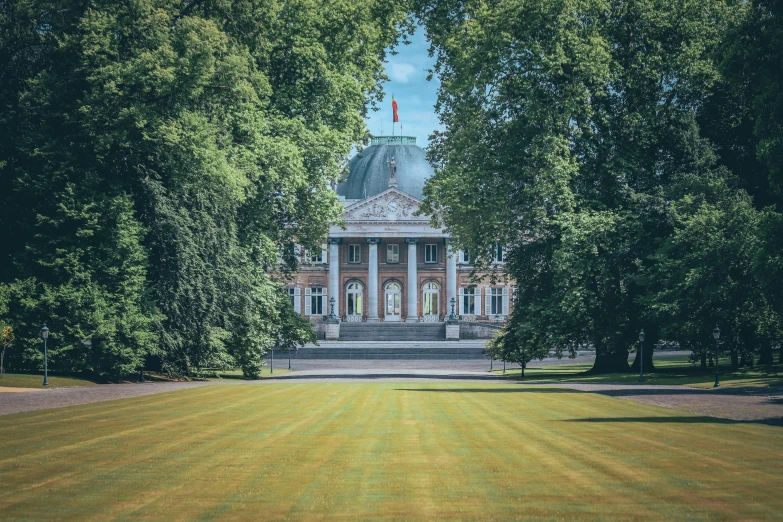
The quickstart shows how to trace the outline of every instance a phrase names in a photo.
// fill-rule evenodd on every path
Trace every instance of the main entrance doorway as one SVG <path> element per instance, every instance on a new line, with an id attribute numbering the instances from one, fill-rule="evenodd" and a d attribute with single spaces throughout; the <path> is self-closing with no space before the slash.
<path id="1" fill-rule="evenodd" d="M 440 310 L 439 303 L 439 286 L 435 283 L 431 282 L 425 284 L 423 288 L 423 295 L 422 293 L 423 300 L 422 305 L 424 322 L 438 322 Z"/>
<path id="2" fill-rule="evenodd" d="M 359 283 L 349 283 L 346 290 L 347 299 L 346 316 L 348 322 L 362 322 L 363 306 L 363 286 Z"/>
<path id="3" fill-rule="evenodd" d="M 401 320 L 401 288 L 399 284 L 394 282 L 386 284 L 385 291 L 385 321 L 392 322 Z"/>

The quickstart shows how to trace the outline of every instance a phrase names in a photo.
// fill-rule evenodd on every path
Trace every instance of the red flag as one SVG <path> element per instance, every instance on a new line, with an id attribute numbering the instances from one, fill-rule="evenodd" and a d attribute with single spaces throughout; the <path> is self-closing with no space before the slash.
<path id="1" fill-rule="evenodd" d="M 398 109 L 398 105 L 396 101 L 393 96 L 392 100 L 393 116 L 393 122 L 399 122 Z"/>

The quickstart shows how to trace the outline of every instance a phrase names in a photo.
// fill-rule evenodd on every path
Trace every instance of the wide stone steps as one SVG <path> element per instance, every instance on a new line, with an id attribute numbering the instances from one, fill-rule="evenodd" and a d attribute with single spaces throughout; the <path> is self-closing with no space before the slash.
<path id="1" fill-rule="evenodd" d="M 310 345 L 300 348 L 293 356 L 298 359 L 349 359 L 410 360 L 479 359 L 485 358 L 484 351 L 484 343 L 475 341 L 470 342 L 454 341 L 422 342 L 391 341 L 387 342 L 377 341 L 348 342 L 342 341 L 332 342 L 320 341 L 318 346 Z M 276 352 L 276 357 L 287 358 L 287 352 Z"/>
<path id="2" fill-rule="evenodd" d="M 340 326 L 340 340 L 345 341 L 445 341 L 445 323 L 353 323 L 343 322 Z"/>

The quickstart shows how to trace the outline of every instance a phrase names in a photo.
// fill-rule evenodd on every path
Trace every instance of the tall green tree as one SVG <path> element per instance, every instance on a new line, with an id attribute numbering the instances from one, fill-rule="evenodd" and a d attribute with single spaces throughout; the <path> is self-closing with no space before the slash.
<path id="1" fill-rule="evenodd" d="M 441 85 L 437 109 L 447 130 L 434 136 L 430 156 L 438 171 L 426 188 L 427 210 L 436 213 L 459 244 L 489 261 L 490 244 L 503 243 L 509 248 L 508 270 L 518 283 L 519 297 L 514 313 L 518 324 L 538 331 L 537 339 L 555 353 L 574 353 L 581 346 L 596 348 L 595 371 L 626 371 L 629 348 L 635 347 L 638 330 L 643 327 L 654 346 L 661 328 L 654 314 L 640 305 L 640 296 L 646 295 L 652 255 L 673 229 L 668 202 L 686 178 L 712 175 L 716 160 L 712 146 L 699 132 L 696 115 L 717 75 L 713 55 L 734 8 L 725 2 L 574 0 L 538 2 L 422 1 L 418 9 L 428 27 Z M 647 369 L 652 367 L 652 350 L 645 350 Z"/>
<path id="2" fill-rule="evenodd" d="M 242 353 L 260 354 L 276 334 L 267 323 L 276 317 L 274 270 L 278 252 L 297 242 L 309 247 L 320 243 L 340 209 L 330 188 L 353 144 L 367 138 L 363 118 L 368 100 L 379 99 L 385 49 L 399 37 L 407 16 L 405 3 L 383 0 L 352 2 L 345 0 L 276 2 L 269 0 L 135 0 L 130 2 L 51 0 L 0 2 L 0 184 L 0 220 L 6 233 L 0 264 L 0 285 L 7 287 L 9 318 L 26 348 L 20 364 L 36 365 L 38 350 L 34 343 L 41 320 L 47 320 L 52 331 L 53 367 L 116 375 L 135 369 L 150 355 L 156 355 L 165 367 L 184 372 Z M 92 339 L 91 349 L 80 340 Z"/>

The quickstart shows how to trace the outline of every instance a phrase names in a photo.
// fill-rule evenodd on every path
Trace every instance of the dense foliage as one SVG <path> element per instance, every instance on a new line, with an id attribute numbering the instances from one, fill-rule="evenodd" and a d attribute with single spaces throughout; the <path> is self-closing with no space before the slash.
<path id="1" fill-rule="evenodd" d="M 41 358 L 39 328 L 44 320 L 51 330 L 49 368 L 111 376 L 127 374 L 152 361 L 171 371 L 186 372 L 205 366 L 241 364 L 248 375 L 256 375 L 261 355 L 272 345 L 311 340 L 313 331 L 292 314 L 276 273 L 277 254 L 296 243 L 314 247 L 326 234 L 328 223 L 339 217 L 339 207 L 329 185 L 337 176 L 352 145 L 367 138 L 363 119 L 368 101 L 379 98 L 384 50 L 398 38 L 407 16 L 405 4 L 390 0 L 334 0 L 277 2 L 269 0 L 136 0 L 125 2 L 94 0 L 0 1 L 0 219 L 3 237 L 0 258 L 0 323 L 12 325 L 19 340 L 5 365 L 18 369 L 39 367 Z"/>
<path id="2" fill-rule="evenodd" d="M 647 347 L 665 341 L 687 346 L 706 364 L 706 348 L 715 348 L 709 331 L 718 322 L 735 366 L 757 354 L 761 362 L 771 363 L 772 345 L 781 339 L 783 243 L 781 184 L 783 100 L 783 3 L 778 0 L 753 1 L 557 0 L 549 2 L 462 0 L 419 1 L 419 13 L 427 26 L 441 84 L 437 109 L 446 130 L 433 136 L 430 156 L 438 171 L 426 188 L 427 210 L 439 216 L 458 244 L 488 265 L 492 246 L 500 242 L 508 247 L 507 269 L 519 288 L 508 331 L 493 347 L 529 357 L 542 351 L 572 355 L 582 345 L 596 348 L 595 371 L 625 371 L 640 328 L 647 332 Z M 652 368 L 652 350 L 645 350 L 645 368 Z"/>

